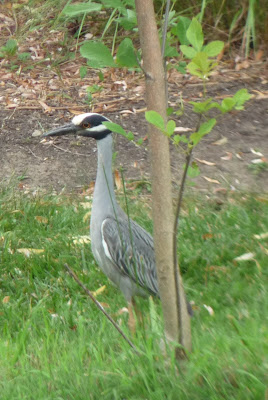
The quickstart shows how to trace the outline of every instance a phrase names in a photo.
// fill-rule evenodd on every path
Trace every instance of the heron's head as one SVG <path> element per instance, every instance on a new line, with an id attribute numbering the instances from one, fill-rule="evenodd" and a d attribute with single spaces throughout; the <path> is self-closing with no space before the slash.
<path id="1" fill-rule="evenodd" d="M 60 136 L 64 135 L 71 134 L 82 136 L 91 137 L 97 140 L 103 139 L 108 135 L 112 133 L 110 130 L 103 125 L 103 122 L 110 120 L 105 117 L 96 113 L 86 113 L 75 116 L 69 124 L 56 128 L 45 133 L 43 136 Z"/>

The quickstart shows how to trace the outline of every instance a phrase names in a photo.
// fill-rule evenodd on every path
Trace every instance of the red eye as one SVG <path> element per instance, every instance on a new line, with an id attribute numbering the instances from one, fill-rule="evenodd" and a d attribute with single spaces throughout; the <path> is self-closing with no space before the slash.
<path id="1" fill-rule="evenodd" d="M 82 127 L 85 128 L 90 128 L 90 123 L 86 122 L 82 124 Z"/>

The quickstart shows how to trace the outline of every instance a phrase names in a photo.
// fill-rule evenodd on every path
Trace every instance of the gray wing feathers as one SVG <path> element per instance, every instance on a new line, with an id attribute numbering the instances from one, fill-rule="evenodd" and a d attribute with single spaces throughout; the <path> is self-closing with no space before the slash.
<path id="1" fill-rule="evenodd" d="M 129 223 L 127 219 L 123 221 L 118 221 L 110 217 L 104 220 L 102 224 L 102 238 L 105 251 L 109 257 L 120 271 L 130 277 L 133 281 L 157 296 L 158 294 L 158 288 L 155 261 L 153 240 L 150 234 L 133 221 Z"/>

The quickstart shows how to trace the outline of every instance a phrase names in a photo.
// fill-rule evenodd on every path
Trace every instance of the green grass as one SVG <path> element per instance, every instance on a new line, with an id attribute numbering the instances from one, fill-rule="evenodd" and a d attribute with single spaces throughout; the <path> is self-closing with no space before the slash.
<path id="1" fill-rule="evenodd" d="M 108 310 L 128 334 L 126 315 L 118 315 L 118 310 L 125 306 L 123 297 L 97 268 L 91 254 L 89 245 L 74 246 L 72 236 L 88 235 L 88 221 L 82 221 L 87 211 L 78 203 L 88 201 L 82 196 L 29 195 L 3 188 L 0 192 L 0 261 L 1 267 L 0 290 L 0 400 L 45 399 L 71 399 L 80 400 L 95 399 L 212 400 L 227 399 L 256 400 L 265 398 L 265 376 L 268 368 L 267 321 L 267 241 L 256 239 L 253 235 L 268 232 L 267 200 L 252 196 L 230 197 L 220 209 L 202 199 L 189 200 L 184 207 L 184 213 L 180 223 L 180 235 L 179 256 L 188 298 L 194 301 L 195 314 L 192 320 L 193 350 L 188 362 L 178 368 L 173 358 L 169 364 L 163 358 L 158 345 L 162 330 L 160 306 L 157 302 L 151 305 L 145 300 L 138 301 L 144 315 L 144 324 L 140 326 L 133 341 L 142 352 L 140 357 L 136 356 L 115 330 L 62 268 L 65 261 L 71 266 L 90 290 L 95 290 L 105 284 L 107 288 L 98 296 L 98 300 L 109 305 Z M 131 203 L 131 215 L 147 228 L 152 229 L 146 205 L 136 200 Z M 23 248 L 43 249 L 45 252 L 27 257 L 17 250 Z M 234 258 L 248 252 L 256 253 L 253 260 L 234 262 Z M 205 308 L 204 304 L 214 309 L 212 317 Z"/>

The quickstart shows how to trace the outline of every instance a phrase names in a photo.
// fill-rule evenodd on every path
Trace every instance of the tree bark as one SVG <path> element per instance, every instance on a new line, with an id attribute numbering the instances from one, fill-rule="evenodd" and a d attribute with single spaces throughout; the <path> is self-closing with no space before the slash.
<path id="1" fill-rule="evenodd" d="M 149 124 L 149 136 L 151 156 L 151 168 L 153 200 L 154 243 L 159 289 L 162 305 L 166 337 L 169 341 L 178 342 L 188 351 L 191 351 L 191 339 L 190 320 L 187 311 L 184 293 L 180 275 L 176 285 L 176 281 L 174 263 L 175 257 L 173 248 L 174 226 L 174 217 L 172 199 L 172 190 L 170 166 L 169 141 L 167 137 L 157 129 L 153 125 Z M 166 108 L 166 100 L 165 77 L 158 33 L 152 0 L 135 0 L 141 46 L 143 58 L 143 64 L 146 80 L 146 95 L 147 109 L 156 111 L 167 121 Z M 184 318 L 186 318 L 186 330 L 183 330 Z M 182 351 L 177 357 L 183 357 Z"/>

